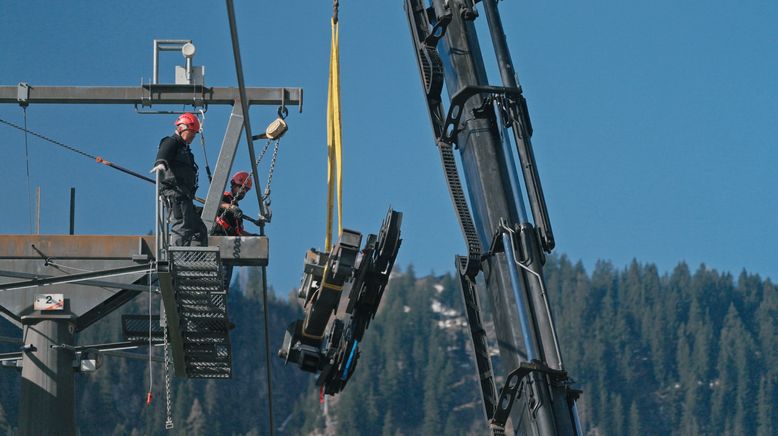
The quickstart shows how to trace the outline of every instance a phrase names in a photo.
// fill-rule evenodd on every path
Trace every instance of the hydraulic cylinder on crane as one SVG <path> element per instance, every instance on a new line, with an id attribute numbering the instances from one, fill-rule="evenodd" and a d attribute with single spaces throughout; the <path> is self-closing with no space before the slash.
<path id="1" fill-rule="evenodd" d="M 467 310 L 484 404 L 484 413 L 494 433 L 503 435 L 508 417 L 512 417 L 515 432 L 525 435 L 573 435 L 581 433 L 575 403 L 580 391 L 573 389 L 564 367 L 550 309 L 543 276 L 544 252 L 552 252 L 554 241 L 530 140 L 532 129 L 526 105 L 508 50 L 496 0 L 481 0 L 502 80 L 501 86 L 489 85 L 474 21 L 480 17 L 473 0 L 405 0 L 405 6 L 434 133 L 454 206 L 467 243 L 468 255 L 458 257 L 456 262 Z M 476 278 L 480 272 L 491 304 L 501 359 L 508 372 L 502 391 L 497 395 L 476 293 Z M 459 150 L 462 173 L 466 180 L 466 194 L 460 182 L 453 149 Z M 525 195 L 530 206 L 530 218 L 524 203 Z M 443 84 L 446 84 L 447 98 L 444 105 Z"/>

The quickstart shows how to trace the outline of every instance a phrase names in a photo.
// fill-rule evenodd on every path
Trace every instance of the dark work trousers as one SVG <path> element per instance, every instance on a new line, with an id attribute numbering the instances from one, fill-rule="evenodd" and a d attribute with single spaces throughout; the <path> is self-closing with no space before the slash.
<path id="1" fill-rule="evenodd" d="M 170 243 L 174 246 L 208 246 L 208 241 L 207 236 L 208 232 L 206 226 L 196 212 L 193 204 L 192 199 L 178 193 L 164 193 L 169 202 L 170 207 L 171 239 Z"/>

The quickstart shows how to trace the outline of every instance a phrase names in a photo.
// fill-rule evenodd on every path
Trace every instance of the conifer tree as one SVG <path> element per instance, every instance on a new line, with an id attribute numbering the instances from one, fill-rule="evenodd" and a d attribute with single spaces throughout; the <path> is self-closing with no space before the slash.
<path id="1" fill-rule="evenodd" d="M 185 427 L 187 435 L 198 436 L 205 435 L 206 427 L 206 419 L 199 399 L 195 398 L 185 422 Z"/>
<path id="2" fill-rule="evenodd" d="M 629 423 L 629 436 L 641 436 L 646 435 L 642 427 L 640 412 L 636 402 L 634 400 L 630 406 Z"/>
<path id="3" fill-rule="evenodd" d="M 714 392 L 711 418 L 714 428 L 733 428 L 735 418 L 731 412 L 730 401 L 736 397 L 738 376 L 737 369 L 737 361 L 738 343 L 741 339 L 738 335 L 740 323 L 740 319 L 734 305 L 730 305 L 720 337 L 719 354 L 717 365 L 718 378 L 716 382 L 716 388 Z"/>
<path id="4" fill-rule="evenodd" d="M 775 394 L 775 384 L 769 376 L 763 376 L 760 381 L 759 391 L 757 399 L 758 410 L 757 419 L 757 427 L 756 432 L 757 436 L 771 436 L 775 434 L 776 426 L 776 420 L 774 408 Z"/>
<path id="5" fill-rule="evenodd" d="M 0 405 L 0 431 L 4 434 L 11 434 L 11 425 L 8 423 L 6 413 L 1 403 Z"/>

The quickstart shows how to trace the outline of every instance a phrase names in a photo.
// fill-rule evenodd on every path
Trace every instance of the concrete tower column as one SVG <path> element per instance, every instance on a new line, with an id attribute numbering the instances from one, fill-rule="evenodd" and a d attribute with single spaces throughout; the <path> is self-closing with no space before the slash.
<path id="1" fill-rule="evenodd" d="M 63 344 L 72 346 L 74 341 L 74 317 L 70 315 L 32 315 L 23 317 L 23 336 L 26 349 L 23 354 L 19 424 L 19 434 L 23 436 L 52 435 L 76 435 L 75 419 L 74 360 L 74 351 L 61 348 L 51 348 Z"/>

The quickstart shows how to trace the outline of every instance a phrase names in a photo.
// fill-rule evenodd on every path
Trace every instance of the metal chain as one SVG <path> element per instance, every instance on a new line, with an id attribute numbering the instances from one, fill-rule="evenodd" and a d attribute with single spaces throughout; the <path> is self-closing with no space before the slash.
<path id="1" fill-rule="evenodd" d="M 272 140 L 268 139 L 262 150 L 259 155 L 256 162 L 258 166 L 261 162 L 268 149 L 270 144 L 271 144 Z"/>
<path id="2" fill-rule="evenodd" d="M 247 190 L 247 182 L 254 175 L 252 170 L 245 182 L 241 185 L 237 195 L 234 196 L 230 204 L 231 207 L 236 204 L 241 193 L 245 193 Z M 272 183 L 272 176 L 276 160 L 277 160 L 278 146 L 279 141 L 278 139 L 274 142 L 276 143 L 271 161 L 271 164 L 268 177 L 268 183 Z M 264 157 L 270 145 L 274 140 L 268 139 L 258 157 L 255 164 L 259 165 Z M 269 196 L 269 187 L 266 186 L 264 200 Z M 224 209 L 220 215 L 216 218 L 222 218 L 228 209 Z"/>
<path id="3" fill-rule="evenodd" d="M 166 415 L 165 429 L 169 430 L 174 428 L 172 413 L 169 366 L 170 361 L 169 357 L 168 344 L 167 320 L 163 332 L 164 355 L 165 377 Z"/>
<path id="4" fill-rule="evenodd" d="M 271 190 L 270 190 L 272 182 L 275 167 L 277 160 L 279 148 L 280 140 L 275 140 L 275 144 L 273 153 L 269 169 L 268 178 L 265 188 L 263 200 L 265 200 L 269 205 L 269 199 Z"/>
<path id="5" fill-rule="evenodd" d="M 152 341 L 152 326 L 152 295 L 153 291 L 152 280 L 152 274 L 151 269 L 148 274 L 148 287 L 149 291 L 148 298 L 148 320 L 149 324 L 148 333 L 148 359 L 149 381 L 149 385 L 147 403 L 150 403 L 150 398 L 153 388 L 153 375 L 152 354 L 153 350 Z"/>

